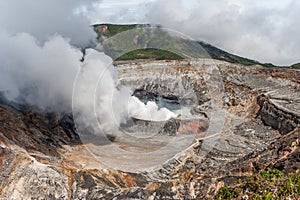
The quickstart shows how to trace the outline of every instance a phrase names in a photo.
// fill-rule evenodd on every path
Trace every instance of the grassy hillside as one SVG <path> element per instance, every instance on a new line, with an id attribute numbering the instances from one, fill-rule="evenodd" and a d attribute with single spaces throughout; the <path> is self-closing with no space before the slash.
<path id="1" fill-rule="evenodd" d="M 176 40 L 165 33 L 158 27 L 160 26 L 155 26 L 159 32 L 156 32 L 157 36 L 159 36 L 149 43 L 145 42 L 147 39 L 144 32 L 140 35 L 137 34 L 131 38 L 127 36 L 131 34 L 130 31 L 138 28 L 145 27 L 153 27 L 148 24 L 128 24 L 124 25 L 110 24 L 98 24 L 94 25 L 94 29 L 98 35 L 99 42 L 103 42 L 106 39 L 115 36 L 120 37 L 109 44 L 104 44 L 104 51 L 113 58 L 117 60 L 123 60 L 146 59 L 150 58 L 155 59 L 170 59 L 168 60 L 181 59 L 191 57 L 210 57 L 214 59 L 221 60 L 233 63 L 237 63 L 245 65 L 254 65 L 258 64 L 262 65 L 266 67 L 277 67 L 270 63 L 260 63 L 257 61 L 239 56 L 231 54 L 225 51 L 204 42 L 198 42 L 202 47 L 201 49 L 195 45 L 195 41 L 183 40 Z M 132 44 L 132 40 L 134 40 L 136 36 L 141 44 Z M 159 44 L 164 44 L 165 49 L 155 48 L 151 48 L 154 46 L 159 46 Z M 125 31 L 129 31 L 129 34 L 125 36 L 118 36 Z M 299 64 L 293 67 L 295 68 L 299 68 Z M 185 52 L 188 52 L 188 55 L 185 55 Z M 145 49 L 145 43 L 147 47 Z"/>
<path id="2" fill-rule="evenodd" d="M 96 24 L 95 26 L 94 24 L 94 29 L 98 35 L 102 35 L 107 37 L 111 37 L 115 35 L 124 31 L 130 30 L 142 25 L 138 24 L 126 24 L 122 25 L 108 24 Z M 102 32 L 102 33 L 96 28 L 103 25 L 108 27 L 107 32 Z"/>
<path id="3" fill-rule="evenodd" d="M 153 59 L 157 59 L 176 60 L 180 59 L 189 58 L 209 57 L 206 51 L 195 41 L 188 40 L 171 34 L 162 29 L 158 26 L 142 25 L 117 25 L 104 24 L 100 25 L 95 25 L 95 30 L 98 34 L 98 38 L 102 45 L 104 52 L 115 60 Z"/>
<path id="4" fill-rule="evenodd" d="M 123 55 L 117 58 L 116 60 L 125 60 L 142 59 L 147 59 L 166 60 L 179 60 L 184 58 L 182 57 L 169 51 L 156 49 L 150 48 L 146 49 L 142 49 L 136 50 L 126 53 Z"/>
<path id="5" fill-rule="evenodd" d="M 290 67 L 294 69 L 300 69 L 300 63 L 296 63 L 298 64 L 295 64 L 291 66 Z"/>
<path id="6" fill-rule="evenodd" d="M 260 63 L 257 61 L 239 56 L 232 54 L 229 53 L 211 45 L 204 42 L 199 42 L 199 43 L 209 54 L 213 59 L 222 60 L 233 63 L 237 63 L 245 65 L 254 65 L 258 64 L 262 65 L 266 67 L 278 67 L 270 63 Z"/>

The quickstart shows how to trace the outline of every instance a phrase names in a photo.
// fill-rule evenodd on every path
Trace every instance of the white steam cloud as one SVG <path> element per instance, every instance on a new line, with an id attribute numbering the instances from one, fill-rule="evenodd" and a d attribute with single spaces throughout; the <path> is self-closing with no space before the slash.
<path id="1" fill-rule="evenodd" d="M 79 49 L 73 47 L 83 47 L 90 46 L 91 42 L 95 41 L 95 34 L 92 29 L 87 18 L 76 13 L 76 9 L 85 5 L 83 0 L 69 0 L 63 1 L 55 0 L 51 1 L 43 0 L 39 1 L 31 0 L 26 1 L 18 0 L 12 0 L 10 1 L 0 1 L 0 10 L 1 14 L 0 23 L 0 57 L 1 61 L 0 68 L 0 91 L 5 92 L 7 97 L 11 100 L 16 100 L 45 109 L 57 111 L 70 111 L 73 82 L 77 72 L 80 69 L 82 54 Z"/>
<path id="2" fill-rule="evenodd" d="M 85 118 L 86 125 L 91 123 L 95 113 L 103 130 L 112 130 L 117 127 L 129 117 L 134 117 L 149 120 L 162 121 L 176 115 L 167 109 L 159 109 L 154 102 L 150 102 L 146 105 L 136 98 L 131 96 L 132 92 L 130 88 L 117 88 L 118 75 L 115 67 L 111 65 L 112 61 L 109 57 L 92 49 L 88 49 L 83 64 L 81 61 L 83 54 L 79 48 L 90 46 L 92 40 L 94 42 L 95 35 L 86 17 L 80 14 L 79 9 L 92 9 L 81 0 L 51 1 L 42 0 L 38 1 L 29 0 L 25 1 L 12 0 L 12 1 L 0 1 L 0 10 L 1 14 L 0 23 L 0 58 L 1 62 L 0 69 L 0 90 L 10 100 L 36 106 L 47 111 L 70 112 L 72 104 Z M 76 76 L 78 79 L 75 93 L 72 98 L 73 87 Z"/>
<path id="3" fill-rule="evenodd" d="M 133 96 L 133 97 L 130 98 L 128 107 L 129 115 L 132 117 L 139 119 L 155 121 L 163 121 L 167 120 L 171 118 L 176 118 L 177 116 L 176 114 L 166 108 L 159 108 L 155 102 L 151 101 L 149 101 L 145 104 L 138 99 L 138 98 Z"/>
<path id="4" fill-rule="evenodd" d="M 80 116 L 80 121 L 89 126 L 94 128 L 96 132 L 95 124 L 99 125 L 101 129 L 106 132 L 110 132 L 118 129 L 121 123 L 126 123 L 126 121 L 129 117 L 133 117 L 139 119 L 157 121 L 164 121 L 176 117 L 176 114 L 165 108 L 159 109 L 155 102 L 149 102 L 145 104 L 135 97 L 131 96 L 132 92 L 131 88 L 118 86 L 118 71 L 112 64 L 112 59 L 105 54 L 92 49 L 87 49 L 85 60 L 76 81 L 73 96 L 73 110 L 75 114 Z M 95 119 L 99 120 L 96 123 Z"/>
<path id="5" fill-rule="evenodd" d="M 77 72 L 80 67 L 80 59 L 82 54 L 79 50 L 71 46 L 65 39 L 60 36 L 53 36 L 43 44 L 39 44 L 37 40 L 32 36 L 26 33 L 23 33 L 11 36 L 4 32 L 0 32 L 0 58 L 1 62 L 0 73 L 0 91 L 4 91 L 6 93 L 6 97 L 11 100 L 17 99 L 31 105 L 35 105 L 41 108 L 54 110 L 57 111 L 65 111 L 70 110 L 73 82 Z"/>

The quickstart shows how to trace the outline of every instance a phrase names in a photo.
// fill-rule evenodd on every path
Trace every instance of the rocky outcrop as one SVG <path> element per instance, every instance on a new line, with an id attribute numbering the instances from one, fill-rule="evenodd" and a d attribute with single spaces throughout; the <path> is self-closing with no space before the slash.
<path id="1" fill-rule="evenodd" d="M 223 86 L 222 106 L 226 108 L 224 118 L 224 126 L 220 129 L 210 129 L 215 128 L 212 123 L 213 118 L 223 117 L 222 113 L 212 112 L 212 106 L 217 104 L 219 96 L 212 96 L 208 89 L 218 89 L 205 81 L 205 74 L 190 65 L 195 61 L 156 61 L 150 63 L 124 64 L 118 66 L 120 74 L 120 81 L 155 94 L 159 93 L 166 97 L 180 96 L 182 91 L 178 89 L 179 77 L 184 79 L 182 83 L 184 91 L 193 91 L 192 95 L 187 92 L 184 101 L 184 106 L 196 101 L 196 106 L 192 106 L 193 115 L 197 120 L 197 124 L 192 119 L 182 120 L 182 126 L 178 127 L 178 120 L 173 119 L 161 126 L 158 130 L 162 130 L 164 137 L 173 137 L 174 133 L 187 132 L 197 129 L 199 133 L 190 147 L 154 169 L 136 172 L 128 172 L 107 167 L 92 155 L 81 142 L 71 116 L 45 112 L 35 108 L 15 104 L 2 100 L 0 104 L 0 199 L 183 199 L 206 199 L 213 198 L 219 188 L 227 182 L 248 176 L 268 167 L 277 168 L 286 173 L 298 171 L 300 164 L 299 155 L 300 149 L 299 114 L 299 82 L 300 72 L 289 69 L 267 69 L 260 66 L 251 66 L 247 67 L 219 61 L 214 61 L 219 71 Z M 145 121 L 133 121 L 134 126 L 148 130 Z M 125 149 L 129 147 L 121 143 L 118 137 L 113 142 Z M 208 68 L 212 60 L 200 60 L 204 67 Z M 221 130 L 216 135 L 209 135 L 210 130 Z M 163 81 L 153 81 L 154 77 L 158 77 Z M 212 78 L 217 81 L 217 76 Z M 129 129 L 133 127 L 127 124 Z"/>
<path id="2" fill-rule="evenodd" d="M 159 133 L 163 134 L 172 135 L 176 135 L 177 132 L 180 126 L 180 119 L 175 119 L 171 118 L 173 119 L 168 120 L 164 125 L 162 129 Z"/>
<path id="3" fill-rule="evenodd" d="M 277 130 L 282 134 L 287 134 L 299 127 L 300 123 L 300 116 L 299 116 L 295 113 L 283 108 L 281 108 L 276 103 L 271 100 L 273 99 L 267 96 L 263 95 L 258 97 L 258 104 L 259 104 L 261 108 L 258 114 L 266 125 L 270 126 L 276 130 Z M 293 102 L 292 98 L 283 100 L 284 101 L 289 101 Z"/>

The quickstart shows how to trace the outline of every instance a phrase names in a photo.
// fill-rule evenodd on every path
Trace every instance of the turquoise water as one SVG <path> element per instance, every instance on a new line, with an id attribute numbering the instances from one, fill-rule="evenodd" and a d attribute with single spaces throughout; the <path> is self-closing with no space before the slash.
<path id="1" fill-rule="evenodd" d="M 158 105 L 159 108 L 166 108 L 172 111 L 175 110 L 179 110 L 181 109 L 181 105 L 177 102 L 170 102 L 169 100 L 162 98 L 157 98 L 159 99 L 154 102 Z"/>
<path id="2" fill-rule="evenodd" d="M 167 99 L 161 98 L 159 98 L 159 99 L 155 101 L 159 108 L 166 108 L 178 115 L 185 116 L 191 116 L 190 109 L 190 108 L 182 106 L 177 102 L 171 101 Z"/>

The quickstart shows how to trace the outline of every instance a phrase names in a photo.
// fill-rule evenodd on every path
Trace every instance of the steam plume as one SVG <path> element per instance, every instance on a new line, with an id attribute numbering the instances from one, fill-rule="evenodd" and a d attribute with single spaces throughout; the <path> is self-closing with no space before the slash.
<path id="1" fill-rule="evenodd" d="M 92 9 L 81 0 L 51 1 L 21 1 L 13 0 L 8 2 L 0 1 L 0 10 L 2 14 L 0 21 L 0 57 L 1 61 L 0 72 L 0 91 L 4 92 L 8 99 L 35 106 L 48 111 L 65 112 L 71 112 L 73 84 L 78 72 L 84 72 L 79 87 L 81 95 L 77 96 L 76 105 L 81 113 L 85 113 L 88 120 L 94 113 L 93 106 L 96 101 L 96 115 L 101 121 L 101 125 L 105 129 L 112 129 L 113 126 L 117 126 L 127 118 L 131 116 L 144 119 L 165 120 L 171 117 L 175 117 L 174 113 L 166 109 L 159 109 L 153 101 L 145 105 L 136 98 L 131 97 L 132 92 L 130 88 L 117 88 L 117 70 L 112 66 L 106 67 L 113 60 L 104 54 L 88 49 L 84 64 L 80 61 L 82 57 L 81 47 L 87 47 L 94 41 L 95 35 L 86 17 L 77 12 L 79 8 Z M 101 80 L 97 86 L 98 80 Z M 96 99 L 94 93 L 96 90 Z"/>

